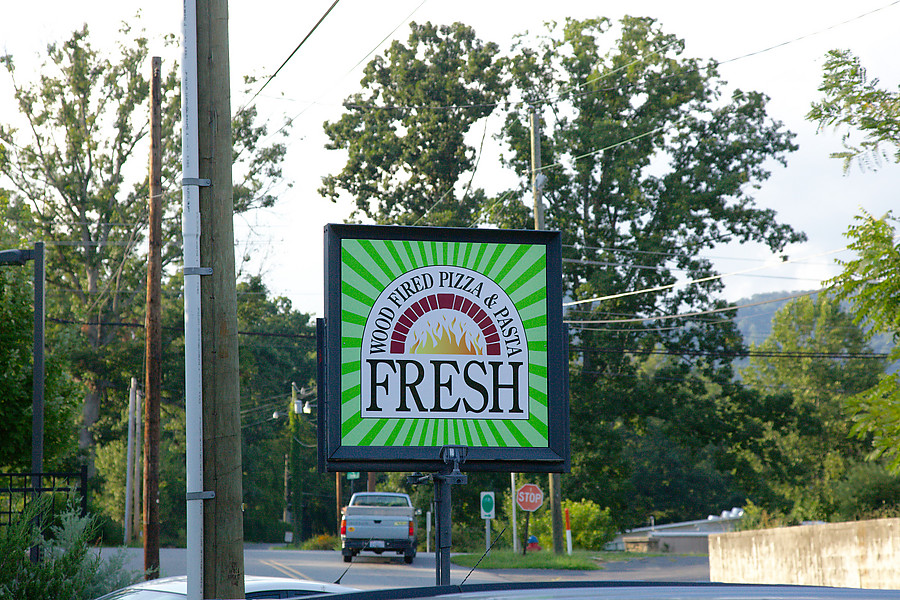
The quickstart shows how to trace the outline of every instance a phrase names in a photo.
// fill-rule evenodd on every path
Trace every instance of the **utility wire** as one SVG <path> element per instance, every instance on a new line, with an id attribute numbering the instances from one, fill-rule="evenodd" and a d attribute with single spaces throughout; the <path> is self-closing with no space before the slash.
<path id="1" fill-rule="evenodd" d="M 483 155 L 483 145 L 486 137 L 488 121 L 485 118 L 485 125 L 483 134 L 478 152 L 478 155 L 467 186 L 463 194 L 463 200 L 467 196 L 471 188 L 471 186 Z M 453 191 L 453 186 L 451 185 L 447 192 L 426 210 L 418 220 L 413 225 L 417 225 L 439 204 Z"/>
<path id="2" fill-rule="evenodd" d="M 719 279 L 730 276 L 742 275 L 748 273 L 768 268 L 770 268 L 770 265 L 764 265 L 759 267 L 701 278 L 684 282 L 678 282 L 670 284 L 648 288 L 588 299 L 563 303 L 564 307 L 596 302 L 639 294 L 666 290 L 671 289 L 680 285 L 690 285 Z M 814 258 L 849 251 L 848 247 L 841 248 L 832 250 L 795 259 L 791 259 L 783 255 L 781 264 L 795 263 L 804 261 L 810 258 Z M 893 240 L 900 239 L 900 233 Z"/>
<path id="3" fill-rule="evenodd" d="M 302 115 L 312 106 L 318 103 L 319 100 L 326 95 L 341 81 L 349 75 L 363 62 L 370 56 L 389 38 L 418 11 L 427 0 L 422 0 L 419 5 L 408 14 L 405 19 L 400 22 L 377 44 L 339 79 L 337 80 L 315 100 L 293 117 L 288 120 L 287 123 L 273 133 L 270 138 L 280 133 L 290 124 Z"/>
<path id="4" fill-rule="evenodd" d="M 237 111 L 239 113 L 243 112 L 280 72 L 299 50 L 302 46 L 316 30 L 319 26 L 336 6 L 340 0 L 335 0 L 332 4 L 306 35 L 299 43 L 291 53 L 278 68 L 263 84 L 251 98 L 246 102 L 242 108 Z"/>
<path id="5" fill-rule="evenodd" d="M 570 248 L 577 251 L 585 250 L 629 254 L 637 254 L 684 259 L 699 258 L 711 261 L 717 260 L 728 261 L 759 262 L 764 262 L 770 260 L 769 258 L 753 258 L 729 256 L 704 255 L 698 254 L 694 255 L 690 255 L 682 253 L 641 250 L 611 247 L 600 247 L 583 245 L 567 244 L 563 244 L 562 248 Z M 827 266 L 833 265 L 833 263 L 805 263 L 810 265 Z M 786 260 L 784 254 L 775 255 L 782 260 Z"/>
<path id="6" fill-rule="evenodd" d="M 118 327 L 141 328 L 145 327 L 144 323 L 116 321 L 80 321 L 47 317 L 45 320 L 59 324 L 88 325 Z M 313 338 L 317 335 L 313 332 L 307 333 L 275 333 L 252 331 L 238 331 L 239 335 L 263 337 L 273 337 L 294 338 L 298 339 L 307 338 Z M 168 327 L 164 326 L 163 329 L 174 331 L 183 331 L 183 327 Z"/>
<path id="7" fill-rule="evenodd" d="M 769 265 L 763 265 L 763 266 L 722 274 L 713 275 L 684 282 L 677 282 L 669 284 L 603 296 L 588 299 L 569 302 L 563 304 L 564 307 L 615 299 L 639 294 L 656 292 L 671 289 L 680 285 L 690 285 L 712 281 L 731 276 L 740 275 L 766 269 L 772 267 Z M 783 258 L 782 264 L 792 263 L 807 259 L 847 251 L 846 247 L 841 248 L 796 259 Z"/>
<path id="8" fill-rule="evenodd" d="M 345 104 L 349 107 L 383 110 L 450 110 L 476 108 L 496 107 L 505 104 L 519 106 L 529 104 L 551 104 L 562 99 L 564 94 L 572 90 L 611 75 L 645 59 L 641 57 L 635 59 L 627 65 L 599 75 L 580 84 L 566 88 L 561 93 L 541 99 L 527 102 L 523 100 L 512 102 L 507 101 L 490 103 L 447 105 L 395 105 L 375 106 L 360 104 Z M 895 0 L 887 4 L 850 18 L 807 34 L 801 35 L 767 47 L 720 61 L 713 61 L 703 66 L 719 66 L 766 53 L 821 34 L 884 10 L 900 3 L 900 0 Z M 603 91 L 619 91 L 622 87 L 611 87 L 583 92 L 584 95 Z M 652 81 L 661 81 L 681 74 L 671 76 L 661 77 Z M 674 45 L 670 44 L 662 49 L 662 52 Z M 641 135 L 649 135 L 650 132 Z"/>
<path id="9" fill-rule="evenodd" d="M 866 17 L 900 3 L 900 0 L 894 0 L 893 2 L 815 31 L 773 45 L 768 47 L 746 53 L 732 58 L 719 61 L 712 61 L 706 65 L 701 65 L 692 71 L 696 72 L 702 68 L 711 66 L 715 67 L 763 54 L 818 35 Z M 567 92 L 592 82 L 616 73 L 623 68 L 620 68 L 600 75 L 579 85 L 573 86 L 564 90 L 555 96 L 546 98 L 542 101 L 537 101 L 545 104 L 551 104 L 562 99 Z M 574 94 L 584 96 L 604 91 L 617 91 L 622 89 L 622 86 L 597 89 Z M 681 74 L 675 74 L 658 78 L 653 81 L 661 81 L 679 76 Z M 625 67 L 628 67 L 643 59 L 637 59 Z M 669 48 L 671 44 L 660 51 L 663 52 Z"/>
<path id="10" fill-rule="evenodd" d="M 688 313 L 641 317 L 625 319 L 597 320 L 564 320 L 564 322 L 574 324 L 606 324 L 629 323 L 642 323 L 648 321 L 682 318 L 727 312 L 749 307 L 802 297 L 822 292 L 825 288 L 816 290 L 779 298 L 717 309 L 713 309 L 705 311 L 697 311 Z"/>
<path id="11" fill-rule="evenodd" d="M 684 268 L 675 267 L 663 264 L 659 265 L 648 265 L 632 264 L 620 262 L 604 261 L 597 261 L 585 259 L 573 259 L 563 258 L 562 262 L 571 264 L 614 267 L 618 267 L 633 270 L 647 270 L 659 272 L 664 271 L 688 271 Z M 748 273 L 747 277 L 751 277 L 777 279 L 784 279 L 798 281 L 821 281 L 817 278 L 805 278 L 790 276 L 764 275 L 749 275 Z M 736 276 L 742 273 L 735 273 Z"/>
<path id="12" fill-rule="evenodd" d="M 870 360 L 880 360 L 888 358 L 888 354 L 869 352 L 847 353 L 833 352 L 785 351 L 773 351 L 751 350 L 726 352 L 695 350 L 661 349 L 663 348 L 644 349 L 585 347 L 570 346 L 570 350 L 581 352 L 590 352 L 610 354 L 659 355 L 692 356 L 709 356 L 731 358 L 759 357 L 766 358 L 816 358 Z"/>

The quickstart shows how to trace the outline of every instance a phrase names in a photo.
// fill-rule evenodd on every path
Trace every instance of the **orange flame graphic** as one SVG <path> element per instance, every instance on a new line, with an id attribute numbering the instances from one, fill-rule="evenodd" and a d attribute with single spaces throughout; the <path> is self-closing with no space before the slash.
<path id="1" fill-rule="evenodd" d="M 464 323 L 455 317 L 449 318 L 445 315 L 437 315 L 438 319 L 432 319 L 431 315 L 424 317 L 424 327 L 411 334 L 414 341 L 409 350 L 410 353 L 425 354 L 468 355 L 477 355 L 485 353 L 484 342 L 482 334 L 476 327 L 476 332 L 473 336 Z"/>

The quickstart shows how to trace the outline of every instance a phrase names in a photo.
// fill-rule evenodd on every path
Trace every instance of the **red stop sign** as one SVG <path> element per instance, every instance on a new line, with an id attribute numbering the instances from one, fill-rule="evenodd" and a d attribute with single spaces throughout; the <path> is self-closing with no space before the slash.
<path id="1" fill-rule="evenodd" d="M 541 507 L 543 503 L 543 494 L 541 490 L 537 485 L 531 484 L 525 484 L 517 490 L 516 498 L 516 502 L 520 509 L 530 512 L 534 511 Z"/>

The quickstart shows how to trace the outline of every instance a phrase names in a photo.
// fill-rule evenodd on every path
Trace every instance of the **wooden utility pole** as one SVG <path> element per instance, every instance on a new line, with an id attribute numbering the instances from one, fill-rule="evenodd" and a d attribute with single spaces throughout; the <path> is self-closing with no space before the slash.
<path id="1" fill-rule="evenodd" d="M 543 182 L 547 179 L 541 172 L 540 119 L 533 106 L 530 112 L 531 146 L 531 170 L 534 201 L 535 230 L 544 230 L 544 213 L 542 201 L 542 194 Z M 555 554 L 563 554 L 564 550 L 563 537 L 563 531 L 561 487 L 560 474 L 556 473 L 549 473 L 549 494 L 552 528 L 553 549 Z"/>
<path id="2" fill-rule="evenodd" d="M 162 208 L 161 165 L 162 159 L 161 122 L 161 59 L 155 56 L 151 60 L 151 106 L 150 125 L 151 143 L 149 189 L 149 255 L 147 272 L 146 341 L 145 395 L 144 410 L 144 477 L 143 520 L 144 569 L 148 578 L 156 578 L 159 574 L 159 460 L 161 381 L 161 278 Z"/>
<path id="3" fill-rule="evenodd" d="M 341 508 L 342 508 L 341 477 L 341 472 L 335 472 L 336 506 L 336 523 L 338 535 L 340 534 L 340 530 L 342 517 Z"/>
<path id="4" fill-rule="evenodd" d="M 534 203 L 534 226 L 535 230 L 544 230 L 544 213 L 542 201 L 542 190 L 543 186 L 541 178 L 545 178 L 541 171 L 540 121 L 539 117 L 532 106 L 530 113 L 531 151 L 531 179 Z"/>
<path id="5" fill-rule="evenodd" d="M 242 511 L 242 479 L 237 312 L 233 224 L 232 143 L 227 0 L 196 0 L 199 177 L 210 181 L 199 188 L 201 269 L 212 269 L 201 273 L 201 291 L 203 475 L 204 488 L 212 497 L 203 501 L 203 598 L 244 598 L 244 569 Z"/>

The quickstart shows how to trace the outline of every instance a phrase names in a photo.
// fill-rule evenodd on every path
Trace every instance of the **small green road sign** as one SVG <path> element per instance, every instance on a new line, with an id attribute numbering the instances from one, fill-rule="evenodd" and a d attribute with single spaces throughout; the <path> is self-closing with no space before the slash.
<path id="1" fill-rule="evenodd" d="M 345 477 L 349 480 L 355 480 L 360 478 L 360 472 L 347 472 Z"/>
<path id="2" fill-rule="evenodd" d="M 495 519 L 495 503 L 494 492 L 481 492 L 481 519 Z"/>

